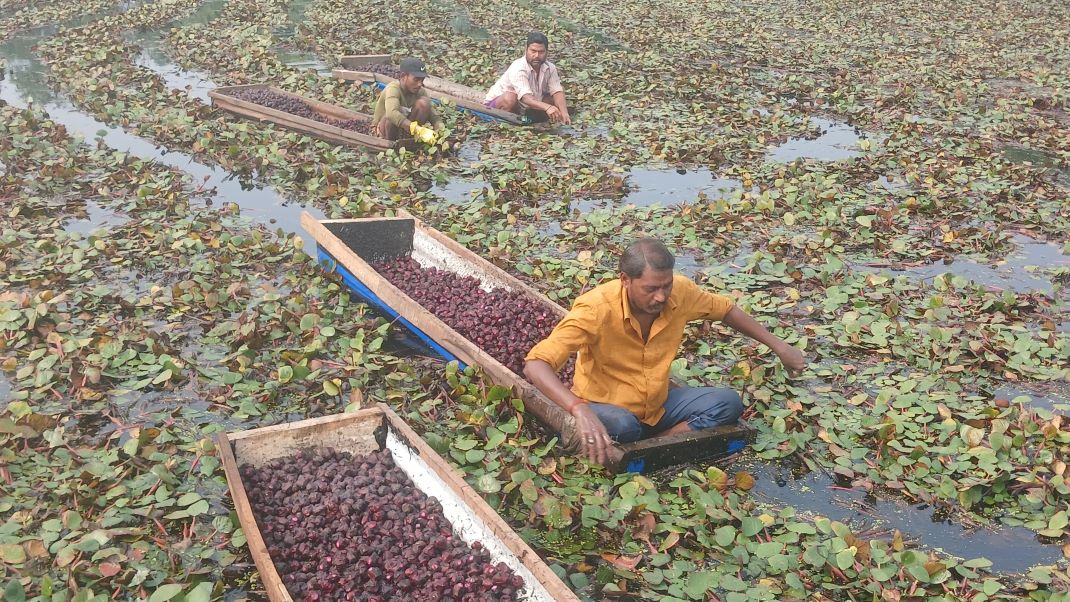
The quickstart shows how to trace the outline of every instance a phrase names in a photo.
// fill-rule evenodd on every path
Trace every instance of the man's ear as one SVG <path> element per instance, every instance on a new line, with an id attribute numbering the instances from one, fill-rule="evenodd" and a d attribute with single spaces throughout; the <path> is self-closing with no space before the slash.
<path id="1" fill-rule="evenodd" d="M 625 272 L 621 272 L 620 274 L 620 278 L 622 282 L 623 285 L 627 286 L 631 283 L 631 279 Z"/>

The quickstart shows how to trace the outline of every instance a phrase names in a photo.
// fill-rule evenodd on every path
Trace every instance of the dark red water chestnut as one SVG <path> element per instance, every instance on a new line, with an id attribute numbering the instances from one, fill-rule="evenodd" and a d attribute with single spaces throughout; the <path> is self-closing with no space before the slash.
<path id="1" fill-rule="evenodd" d="M 395 464 L 387 450 L 359 457 L 331 449 L 304 450 L 291 457 L 272 460 L 257 470 L 245 464 L 239 472 L 250 485 L 247 490 L 274 564 L 293 598 L 307 602 L 360 601 L 411 601 L 514 600 L 523 581 L 500 563 L 492 566 L 489 555 L 479 541 L 469 546 L 454 535 L 438 501 L 421 493 Z"/>

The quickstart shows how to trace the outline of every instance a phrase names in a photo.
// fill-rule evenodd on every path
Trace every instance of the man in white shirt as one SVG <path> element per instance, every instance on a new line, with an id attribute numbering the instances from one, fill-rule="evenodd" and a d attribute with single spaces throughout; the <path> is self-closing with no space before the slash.
<path id="1" fill-rule="evenodd" d="M 484 104 L 489 107 L 526 115 L 536 120 L 548 120 L 555 123 L 570 124 L 570 119 L 560 78 L 556 66 L 547 60 L 548 40 L 543 33 L 533 32 L 528 35 L 525 56 L 514 61 L 487 93 Z"/>

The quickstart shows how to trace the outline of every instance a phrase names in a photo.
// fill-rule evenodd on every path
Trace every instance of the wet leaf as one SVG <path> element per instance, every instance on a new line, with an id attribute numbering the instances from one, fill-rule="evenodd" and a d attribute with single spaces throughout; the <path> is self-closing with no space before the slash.
<path id="1" fill-rule="evenodd" d="M 167 584 L 159 587 L 148 597 L 148 602 L 164 602 L 173 598 L 181 593 L 183 588 L 182 585 L 176 584 Z"/>
<path id="2" fill-rule="evenodd" d="M 716 467 L 709 467 L 707 470 L 707 479 L 711 488 L 722 492 L 727 489 L 728 477 L 724 471 Z"/>
<path id="3" fill-rule="evenodd" d="M 641 555 L 626 556 L 603 552 L 601 555 L 605 561 L 619 568 L 627 570 L 634 570 L 642 559 Z"/>
<path id="4" fill-rule="evenodd" d="M 485 474 L 478 479 L 477 483 L 478 489 L 484 493 L 496 493 L 501 491 L 501 482 L 491 475 Z"/>
<path id="5" fill-rule="evenodd" d="M 24 588 L 19 579 L 10 579 L 4 588 L 4 600 L 11 602 L 24 602 L 26 599 L 26 594 Z"/>
<path id="6" fill-rule="evenodd" d="M 735 473 L 734 480 L 736 488 L 744 491 L 748 491 L 754 487 L 755 481 L 754 477 L 751 474 L 744 471 Z"/>
<path id="7" fill-rule="evenodd" d="M 0 544 L 0 561 L 10 564 L 22 564 L 26 559 L 26 554 L 21 544 Z"/>

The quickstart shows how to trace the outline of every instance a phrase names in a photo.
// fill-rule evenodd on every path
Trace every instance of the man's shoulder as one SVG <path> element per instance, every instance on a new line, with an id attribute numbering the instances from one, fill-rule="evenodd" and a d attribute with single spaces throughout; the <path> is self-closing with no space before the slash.
<path id="1" fill-rule="evenodd" d="M 698 286 L 691 278 L 683 274 L 679 273 L 674 273 L 673 277 L 673 281 L 674 289 L 678 286 L 689 289 L 692 288 L 697 288 Z"/>
<path id="2" fill-rule="evenodd" d="M 386 84 L 386 85 L 383 89 L 381 94 L 384 95 L 400 94 L 401 90 L 400 83 L 396 80 L 395 80 Z"/>
<path id="3" fill-rule="evenodd" d="M 525 58 L 527 57 L 521 56 L 510 63 L 509 70 L 524 70 L 529 67 Z"/>
<path id="4" fill-rule="evenodd" d="M 584 305 L 589 307 L 598 309 L 611 304 L 616 300 L 620 300 L 620 283 L 619 279 L 614 279 L 601 284 L 577 297 L 574 304 Z"/>
<path id="5" fill-rule="evenodd" d="M 696 294 L 700 294 L 705 291 L 690 278 L 684 274 L 675 273 L 673 279 L 673 285 L 672 296 L 679 300 L 693 298 Z"/>

